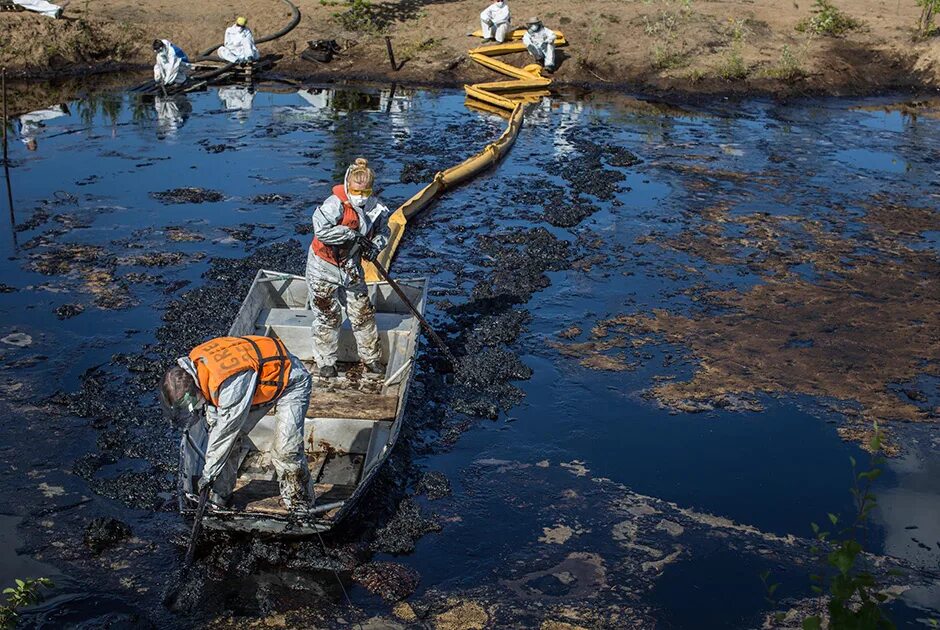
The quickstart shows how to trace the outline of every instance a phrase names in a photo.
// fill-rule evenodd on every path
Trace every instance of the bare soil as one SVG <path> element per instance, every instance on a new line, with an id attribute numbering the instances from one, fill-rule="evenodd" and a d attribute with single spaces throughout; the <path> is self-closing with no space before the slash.
<path id="1" fill-rule="evenodd" d="M 913 0 L 837 0 L 833 3 L 862 26 L 837 37 L 797 31 L 799 23 L 813 15 L 813 3 L 804 0 L 596 0 L 589 3 L 559 0 L 549 4 L 510 0 L 517 25 L 531 14 L 539 14 L 550 28 L 561 30 L 572 44 L 563 52 L 556 78 L 559 84 L 586 84 L 630 87 L 652 92 L 719 93 L 797 93 L 860 94 L 903 88 L 934 89 L 940 86 L 940 37 L 914 42 L 912 31 L 920 12 Z M 262 51 L 284 55 L 277 70 L 289 76 L 322 79 L 394 79 L 400 82 L 455 84 L 494 79 L 491 72 L 467 60 L 466 50 L 479 42 L 466 35 L 478 27 L 478 14 L 486 2 L 415 0 L 373 1 L 367 10 L 370 18 L 352 26 L 341 17 L 348 7 L 312 0 L 295 0 L 303 15 L 299 27 L 283 38 L 262 46 Z M 30 76 L 68 73 L 114 63 L 131 64 L 142 69 L 151 63 L 149 43 L 154 38 L 169 38 L 191 54 L 219 44 L 225 27 L 239 14 L 247 15 L 257 37 L 276 31 L 289 21 L 290 12 L 281 0 L 244 0 L 234 4 L 180 0 L 145 3 L 122 0 L 75 0 L 66 9 L 64 21 L 26 13 L 0 13 L 0 62 L 14 72 Z M 309 63 L 299 57 L 310 39 L 336 39 L 345 51 L 330 64 Z M 400 68 L 393 72 L 386 56 L 384 35 L 390 35 Z"/>

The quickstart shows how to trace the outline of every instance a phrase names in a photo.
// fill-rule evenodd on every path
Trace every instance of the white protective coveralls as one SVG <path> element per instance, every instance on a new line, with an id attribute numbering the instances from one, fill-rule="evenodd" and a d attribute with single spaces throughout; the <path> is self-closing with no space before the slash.
<path id="1" fill-rule="evenodd" d="M 224 44 L 217 51 L 218 56 L 224 60 L 233 63 L 237 63 L 257 60 L 260 56 L 255 44 L 252 32 L 247 26 L 243 27 L 236 24 L 226 28 L 224 39 Z"/>
<path id="2" fill-rule="evenodd" d="M 319 367 L 336 365 L 339 333 L 342 322 L 341 306 L 346 309 L 356 341 L 360 359 L 367 364 L 381 360 L 381 353 L 374 308 L 368 297 L 361 257 L 347 259 L 338 267 L 317 255 L 311 246 L 308 252 L 305 274 L 312 308 L 314 312 L 313 337 L 313 355 Z M 331 195 L 313 212 L 312 221 L 315 236 L 326 245 L 348 247 L 354 242 L 357 232 L 340 224 L 343 214 L 343 204 L 337 196 Z M 360 208 L 354 206 L 359 222 L 358 234 L 370 237 L 373 244 L 381 251 L 387 243 L 390 233 L 388 225 L 390 210 L 371 195 Z"/>
<path id="3" fill-rule="evenodd" d="M 554 69 L 555 63 L 555 46 L 556 34 L 543 26 L 533 33 L 527 29 L 523 37 L 523 42 L 532 56 L 546 68 L 550 69 Z"/>
<path id="4" fill-rule="evenodd" d="M 34 111 L 22 115 L 14 120 L 14 128 L 16 122 L 20 123 L 17 132 L 20 141 L 28 145 L 34 143 L 45 127 L 45 122 L 60 117 L 70 114 L 64 105 L 55 105 L 48 108 Z"/>
<path id="5" fill-rule="evenodd" d="M 484 39 L 494 39 L 498 42 L 502 43 L 506 41 L 506 37 L 510 27 L 511 17 L 510 10 L 505 1 L 501 0 L 491 4 L 480 14 L 482 35 Z"/>
<path id="6" fill-rule="evenodd" d="M 27 10 L 39 13 L 47 17 L 56 18 L 60 16 L 63 10 L 60 6 L 49 2 L 45 0 L 13 0 L 13 3 Z"/>
<path id="7" fill-rule="evenodd" d="M 223 506 L 232 494 L 237 476 L 241 443 L 253 427 L 270 411 L 272 404 L 262 405 L 255 409 L 251 407 L 258 375 L 254 370 L 246 370 L 230 377 L 221 384 L 218 395 L 218 407 L 206 402 L 205 412 L 208 435 L 200 485 L 208 481 L 212 482 L 210 500 Z M 281 395 L 276 401 L 276 414 L 275 437 L 270 457 L 278 477 L 281 494 L 290 508 L 294 502 L 313 499 L 313 490 L 304 449 L 304 421 L 311 394 L 311 378 L 299 359 L 289 354 L 291 367 L 288 383 Z M 196 367 L 188 356 L 177 359 L 178 364 L 196 380 Z"/>
<path id="8" fill-rule="evenodd" d="M 178 130 L 184 126 L 192 110 L 192 106 L 184 94 L 177 94 L 166 97 L 157 95 L 154 99 L 154 105 L 157 116 L 157 124 L 156 135 L 160 139 L 174 138 L 177 134 Z"/>
<path id="9" fill-rule="evenodd" d="M 225 86 L 219 88 L 218 95 L 225 109 L 234 112 L 234 118 L 243 123 L 247 120 L 253 105 L 254 92 L 245 86 Z"/>
<path id="10" fill-rule="evenodd" d="M 165 46 L 156 56 L 156 62 L 154 66 L 154 79 L 158 84 L 169 85 L 184 83 L 189 78 L 187 74 L 190 66 L 188 58 L 181 49 L 168 40 L 161 40 Z"/>

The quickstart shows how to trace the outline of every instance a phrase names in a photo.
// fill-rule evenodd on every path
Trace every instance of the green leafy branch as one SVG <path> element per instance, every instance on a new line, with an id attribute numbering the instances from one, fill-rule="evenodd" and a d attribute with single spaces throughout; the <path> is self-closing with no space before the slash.
<path id="1" fill-rule="evenodd" d="M 28 578 L 26 579 L 16 579 L 14 587 L 5 588 L 1 593 L 6 596 L 6 605 L 0 605 L 0 630 L 10 630 L 16 626 L 20 617 L 19 610 L 37 603 L 43 599 L 39 588 L 52 588 L 55 584 L 48 578 Z"/>
<path id="2" fill-rule="evenodd" d="M 868 444 L 871 457 L 869 469 L 859 473 L 856 458 L 850 457 L 853 475 L 852 493 L 855 510 L 853 521 L 838 531 L 834 537 L 814 522 L 812 528 L 817 542 L 812 549 L 814 554 L 825 559 L 825 563 L 832 570 L 828 576 L 820 574 L 811 576 L 813 591 L 821 595 L 828 589 L 827 613 L 829 618 L 828 627 L 832 630 L 894 630 L 895 626 L 887 616 L 882 606 L 887 598 L 874 576 L 859 566 L 871 513 L 877 506 L 877 500 L 871 488 L 881 474 L 885 458 L 881 455 L 883 434 L 875 422 L 873 434 Z M 803 630 L 823 630 L 823 620 L 818 614 L 805 619 L 802 624 Z M 833 528 L 838 527 L 841 519 L 830 512 L 827 517 Z"/>

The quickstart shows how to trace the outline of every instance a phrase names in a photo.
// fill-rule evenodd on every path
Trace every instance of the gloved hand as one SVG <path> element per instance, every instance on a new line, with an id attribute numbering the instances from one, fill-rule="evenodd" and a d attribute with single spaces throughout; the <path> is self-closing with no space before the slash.
<path id="1" fill-rule="evenodd" d="M 358 240 L 358 244 L 360 249 L 362 258 L 370 262 L 375 261 L 378 256 L 380 251 L 370 239 L 360 236 Z"/>

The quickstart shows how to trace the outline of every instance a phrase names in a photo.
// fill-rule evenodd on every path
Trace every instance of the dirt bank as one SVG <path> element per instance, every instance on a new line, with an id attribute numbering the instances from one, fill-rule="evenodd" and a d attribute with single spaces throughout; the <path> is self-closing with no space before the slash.
<path id="1" fill-rule="evenodd" d="M 567 0 L 546 4 L 522 0 L 510 3 L 518 24 L 531 14 L 540 14 L 548 26 L 563 31 L 573 45 L 565 49 L 556 77 L 559 84 L 621 85 L 644 91 L 702 93 L 869 93 L 899 88 L 934 89 L 940 86 L 940 37 L 914 42 L 912 33 L 920 12 L 913 0 L 838 0 L 834 2 L 856 25 L 836 36 L 818 33 L 806 22 L 819 12 L 810 1 L 780 3 L 772 0 L 633 0 L 628 2 L 599 0 L 588 5 Z M 447 3 L 379 1 L 362 3 L 356 10 L 339 3 L 295 0 L 303 15 L 300 25 L 286 37 L 263 46 L 262 51 L 283 55 L 278 71 L 295 77 L 376 79 L 457 84 L 494 78 L 492 73 L 467 60 L 466 50 L 477 41 L 465 35 L 478 27 L 477 15 L 485 3 L 462 0 Z M 158 5 L 120 0 L 71 3 L 60 22 L 26 13 L 0 15 L 0 62 L 21 75 L 61 74 L 117 62 L 145 67 L 152 62 L 148 44 L 154 37 L 169 38 L 191 53 L 219 44 L 225 27 L 241 12 L 248 16 L 257 36 L 274 32 L 290 21 L 288 8 L 278 0 L 248 0 L 238 3 L 196 3 L 185 0 L 167 0 Z M 299 57 L 309 39 L 337 39 L 345 51 L 331 64 L 308 63 Z M 392 71 L 386 55 L 384 36 L 391 35 L 400 69 Z"/>

